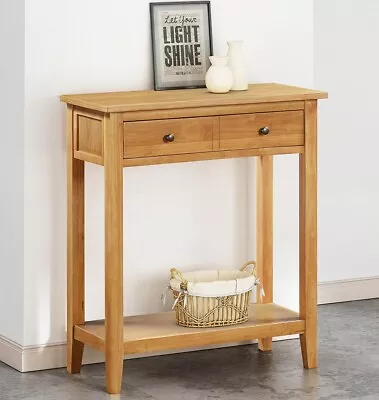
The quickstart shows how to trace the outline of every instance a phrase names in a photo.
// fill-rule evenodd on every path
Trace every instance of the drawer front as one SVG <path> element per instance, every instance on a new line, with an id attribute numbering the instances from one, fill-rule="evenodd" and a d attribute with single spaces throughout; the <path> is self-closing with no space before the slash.
<path id="1" fill-rule="evenodd" d="M 124 158 L 130 158 L 156 156 L 212 151 L 213 143 L 213 117 L 200 117 L 198 118 L 191 118 L 160 120 L 129 122 L 124 122 Z"/>
<path id="2" fill-rule="evenodd" d="M 303 111 L 285 111 L 283 112 L 277 112 L 222 116 L 220 118 L 220 149 L 224 150 L 254 148 L 304 145 L 304 116 Z"/>

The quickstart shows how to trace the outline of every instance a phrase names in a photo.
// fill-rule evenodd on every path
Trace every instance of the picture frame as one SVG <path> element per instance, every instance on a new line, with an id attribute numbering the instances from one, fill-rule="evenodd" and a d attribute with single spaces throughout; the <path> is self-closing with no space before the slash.
<path id="1" fill-rule="evenodd" d="M 210 1 L 178 1 L 174 2 L 150 2 L 150 13 L 154 82 L 154 90 L 164 90 L 194 88 L 205 88 L 205 75 L 210 65 L 209 56 L 213 55 L 213 50 Z"/>

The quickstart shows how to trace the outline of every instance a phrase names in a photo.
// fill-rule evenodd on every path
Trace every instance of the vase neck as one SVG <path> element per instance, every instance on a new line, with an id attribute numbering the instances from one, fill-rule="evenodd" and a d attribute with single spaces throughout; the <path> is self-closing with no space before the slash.
<path id="1" fill-rule="evenodd" d="M 209 58 L 212 65 L 217 66 L 226 66 L 228 62 L 229 58 L 229 57 L 214 56 L 210 56 Z"/>
<path id="2" fill-rule="evenodd" d="M 231 48 L 241 48 L 243 43 L 243 41 L 228 41 L 227 43 L 230 49 Z"/>

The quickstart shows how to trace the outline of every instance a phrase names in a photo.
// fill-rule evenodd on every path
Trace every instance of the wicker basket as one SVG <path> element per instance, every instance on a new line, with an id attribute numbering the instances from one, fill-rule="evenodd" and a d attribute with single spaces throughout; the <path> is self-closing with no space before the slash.
<path id="1" fill-rule="evenodd" d="M 173 291 L 175 301 L 174 306 L 176 313 L 177 324 L 186 327 L 215 327 L 224 326 L 242 323 L 248 321 L 248 314 L 251 292 L 253 287 L 260 284 L 255 274 L 255 262 L 250 260 L 242 266 L 240 270 L 197 271 L 190 273 L 182 273 L 175 268 L 171 269 L 171 275 L 170 286 Z M 251 273 L 245 271 L 249 265 L 253 265 L 254 267 Z"/>

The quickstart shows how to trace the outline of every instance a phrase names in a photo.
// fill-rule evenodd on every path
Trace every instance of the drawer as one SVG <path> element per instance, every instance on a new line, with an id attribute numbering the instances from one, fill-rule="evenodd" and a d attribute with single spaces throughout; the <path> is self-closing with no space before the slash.
<path id="1" fill-rule="evenodd" d="M 159 120 L 128 122 L 124 122 L 124 158 L 130 158 L 156 156 L 212 151 L 213 143 L 213 117 L 199 117 L 197 118 L 190 118 Z"/>
<path id="2" fill-rule="evenodd" d="M 289 146 L 304 145 L 304 116 L 303 111 L 285 111 L 281 112 L 260 113 L 223 116 L 220 117 L 220 149 L 223 150 L 253 148 L 268 147 Z"/>

